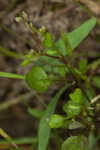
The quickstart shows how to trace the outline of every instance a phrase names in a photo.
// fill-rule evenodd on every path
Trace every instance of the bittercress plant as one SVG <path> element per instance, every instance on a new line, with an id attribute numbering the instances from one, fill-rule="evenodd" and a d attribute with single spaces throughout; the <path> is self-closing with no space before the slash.
<path id="1" fill-rule="evenodd" d="M 23 12 L 20 16 L 16 18 L 17 23 L 24 19 L 25 24 L 30 28 L 33 35 L 34 41 L 35 39 L 37 44 L 43 48 L 40 50 L 30 50 L 30 52 L 23 56 L 24 58 L 21 64 L 22 67 L 27 67 L 27 65 L 31 63 L 32 66 L 25 75 L 22 75 L 7 73 L 0 72 L 0 77 L 15 78 L 24 80 L 31 90 L 34 90 L 40 93 L 44 93 L 51 87 L 56 83 L 61 84 L 62 82 L 64 86 L 62 87 L 50 102 L 46 108 L 40 116 L 37 110 L 33 109 L 33 114 L 31 109 L 29 109 L 29 113 L 34 115 L 35 117 L 40 118 L 40 122 L 38 132 L 38 150 L 46 150 L 48 145 L 49 140 L 50 138 L 51 128 L 62 128 L 66 130 L 68 129 L 73 130 L 81 127 L 81 128 L 89 126 L 91 130 L 94 124 L 92 118 L 94 114 L 92 107 L 91 100 L 95 94 L 95 92 L 90 83 L 86 74 L 88 62 L 86 58 L 79 61 L 78 63 L 78 67 L 75 67 L 73 63 L 74 55 L 74 51 L 76 47 L 80 44 L 80 42 L 84 40 L 96 24 L 96 18 L 92 18 L 84 23 L 79 27 L 70 33 L 62 32 L 59 40 L 55 41 L 52 34 L 50 32 L 46 32 L 46 28 L 42 27 L 41 29 L 37 29 L 33 26 L 31 22 L 28 22 L 27 14 Z M 61 150 L 86 150 L 84 143 L 87 143 L 86 137 L 84 135 L 76 136 L 72 136 L 67 139 L 62 143 Z M 69 99 L 66 99 L 66 102 L 62 105 L 62 109 L 65 115 L 58 114 L 54 114 L 57 103 L 61 95 L 76 84 L 77 84 L 77 88 L 76 88 L 68 95 Z M 97 78 L 94 78 L 93 82 L 97 82 Z M 42 37 L 41 39 L 40 41 L 40 37 Z"/>

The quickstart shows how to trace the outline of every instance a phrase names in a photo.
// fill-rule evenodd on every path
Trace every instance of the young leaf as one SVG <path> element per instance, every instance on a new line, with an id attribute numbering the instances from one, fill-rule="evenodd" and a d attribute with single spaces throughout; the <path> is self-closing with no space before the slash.
<path id="1" fill-rule="evenodd" d="M 81 105 L 74 103 L 71 101 L 67 102 L 69 103 L 63 105 L 63 109 L 65 113 L 66 112 L 68 117 L 73 117 L 79 115 L 81 111 L 82 107 Z"/>
<path id="2" fill-rule="evenodd" d="M 83 102 L 83 96 L 82 92 L 78 87 L 76 90 L 75 88 L 75 92 L 70 94 L 69 96 L 72 102 L 73 102 L 77 104 L 82 104 Z"/>
<path id="3" fill-rule="evenodd" d="M 4 72 L 0 72 L 0 77 L 10 78 L 17 79 L 25 79 L 25 76 L 23 75 L 16 74 Z"/>
<path id="4" fill-rule="evenodd" d="M 48 48 L 47 50 L 46 48 L 44 52 L 49 55 L 54 56 L 58 55 L 57 54 L 57 51 L 53 48 Z"/>
<path id="5" fill-rule="evenodd" d="M 41 56 L 39 54 L 32 49 L 31 49 L 28 54 L 27 53 L 24 57 L 24 61 L 20 64 L 24 67 L 25 67 L 30 63 L 34 61 L 39 60 L 37 59 Z"/>
<path id="6" fill-rule="evenodd" d="M 26 75 L 25 79 L 30 88 L 31 88 L 37 91 L 41 92 L 45 92 L 48 88 L 50 85 L 50 80 L 49 80 L 47 75 L 45 71 L 40 67 L 39 66 L 36 66 L 32 67 L 28 73 Z"/>
<path id="7" fill-rule="evenodd" d="M 51 101 L 46 110 L 44 113 L 44 114 L 40 121 L 39 130 L 38 134 L 39 138 L 38 136 L 39 140 L 39 146 L 38 150 L 46 150 L 48 143 L 50 135 L 51 130 L 48 124 L 49 120 L 49 119 L 54 112 L 55 110 L 55 108 L 59 98 L 62 94 L 70 85 L 68 85 L 66 86 L 61 89 L 60 90 Z"/>
<path id="8" fill-rule="evenodd" d="M 52 37 L 51 33 L 47 32 L 45 35 L 45 40 L 44 38 L 43 45 L 44 47 L 49 48 L 53 47 L 53 35 Z"/>

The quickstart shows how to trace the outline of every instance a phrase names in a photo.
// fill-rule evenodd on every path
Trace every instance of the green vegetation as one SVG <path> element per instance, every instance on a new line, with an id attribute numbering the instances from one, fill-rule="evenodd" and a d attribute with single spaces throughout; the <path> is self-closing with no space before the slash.
<path id="1" fill-rule="evenodd" d="M 56 84 L 62 84 L 63 86 L 56 94 L 51 100 L 50 102 L 43 111 L 35 109 L 28 108 L 28 112 L 33 116 L 41 120 L 39 125 L 37 138 L 31 139 L 26 139 L 26 144 L 28 140 L 31 144 L 33 140 L 33 145 L 38 143 L 38 150 L 44 150 L 51 149 L 50 146 L 49 141 L 52 136 L 56 137 L 56 145 L 60 144 L 59 150 L 94 150 L 94 147 L 97 143 L 99 137 L 95 138 L 94 134 L 95 128 L 94 120 L 95 114 L 95 106 L 93 100 L 96 96 L 96 92 L 93 87 L 95 86 L 100 89 L 100 77 L 94 76 L 90 79 L 87 75 L 88 69 L 92 67 L 88 65 L 88 60 L 84 57 L 81 61 L 77 55 L 79 61 L 76 68 L 74 64 L 75 48 L 85 39 L 96 24 L 96 18 L 94 17 L 90 19 L 81 25 L 76 29 L 70 33 L 66 33 L 62 32 L 59 40 L 55 41 L 52 34 L 46 31 L 44 27 L 38 30 L 30 23 L 28 21 L 27 15 L 23 12 L 20 16 L 16 18 L 16 21 L 21 21 L 24 19 L 25 25 L 26 23 L 33 33 L 37 33 L 37 39 L 39 34 L 43 40 L 38 44 L 42 44 L 42 50 L 40 51 L 30 50 L 30 52 L 24 56 L 24 59 L 21 64 L 22 67 L 27 67 L 30 63 L 34 64 L 27 74 L 23 75 L 19 75 L 10 73 L 0 72 L 0 77 L 23 79 L 28 86 L 29 86 L 30 90 L 45 94 L 48 89 Z M 84 132 L 77 133 L 76 135 L 68 136 L 65 141 L 59 134 L 60 129 L 65 131 L 70 130 L 82 129 L 83 131 L 88 128 L 88 136 L 85 135 Z M 68 96 L 62 105 L 62 114 L 55 113 L 56 108 L 58 101 L 63 94 L 67 92 L 70 88 L 74 89 L 68 94 Z M 0 131 L 2 136 L 17 150 L 22 150 L 16 145 L 18 141 L 16 139 L 15 141 L 4 133 L 4 131 Z M 15 57 L 19 56 L 17 53 Z M 16 54 L 10 54 L 13 56 Z M 74 85 L 78 85 L 75 88 Z M 13 149 L 11 146 L 9 149 Z M 20 144 L 20 139 L 19 142 Z M 22 141 L 23 144 L 23 140 Z"/>

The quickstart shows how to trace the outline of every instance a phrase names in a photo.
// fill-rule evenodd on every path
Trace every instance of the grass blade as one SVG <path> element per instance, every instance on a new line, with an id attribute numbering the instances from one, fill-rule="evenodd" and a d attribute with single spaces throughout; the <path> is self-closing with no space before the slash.
<path id="1" fill-rule="evenodd" d="M 13 142 L 19 145 L 30 144 L 31 144 L 35 143 L 33 144 L 37 143 L 37 138 L 35 137 L 22 137 L 24 138 L 20 138 L 16 139 L 18 138 L 14 139 L 13 138 Z M 7 144 L 9 143 L 5 140 L 0 140 L 0 145 L 3 144 Z"/>
<path id="2" fill-rule="evenodd" d="M 38 150 L 46 150 L 48 143 L 50 135 L 51 130 L 49 126 L 48 125 L 48 121 L 51 115 L 54 113 L 57 102 L 59 98 L 62 94 L 69 86 L 68 84 L 67 86 L 66 86 L 61 89 L 60 90 L 51 101 L 47 107 L 46 111 L 45 111 L 43 116 L 40 121 L 39 132 L 38 131 L 38 136 L 39 140 L 38 138 L 39 145 L 38 146 Z"/>

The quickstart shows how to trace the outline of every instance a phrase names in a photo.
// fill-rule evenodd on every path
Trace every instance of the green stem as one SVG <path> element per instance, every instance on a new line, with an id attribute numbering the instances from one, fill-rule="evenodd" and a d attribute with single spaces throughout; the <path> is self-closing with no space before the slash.
<path id="1" fill-rule="evenodd" d="M 0 72 L 0 77 L 10 78 L 17 79 L 25 79 L 25 75 L 22 75 L 10 73 L 4 72 Z"/>
<path id="2" fill-rule="evenodd" d="M 22 59 L 22 56 L 18 54 L 15 52 L 10 51 L 8 48 L 4 48 L 4 47 L 0 45 L 0 51 L 6 55 L 12 57 L 13 57 L 17 59 Z"/>
<path id="3" fill-rule="evenodd" d="M 89 102 L 90 100 L 90 99 L 87 94 L 82 85 L 81 84 L 81 80 L 83 80 L 83 77 L 82 79 L 80 75 L 80 77 L 76 77 L 78 76 L 73 72 L 74 68 L 68 64 L 65 58 L 63 56 L 61 59 L 66 66 L 73 77 L 74 79 L 78 84 L 79 88 L 81 89 L 88 100 Z M 87 83 L 87 79 L 84 79 L 86 81 Z"/>
<path id="4" fill-rule="evenodd" d="M 13 139 L 13 142 L 19 145 L 22 144 L 20 145 L 25 144 L 32 144 L 35 143 L 33 144 L 37 143 L 37 138 L 35 137 L 27 137 L 25 138 L 24 136 L 23 138 L 15 139 Z M 1 140 L 0 142 L 0 146 L 2 144 L 7 144 L 9 143 L 5 140 Z"/>

